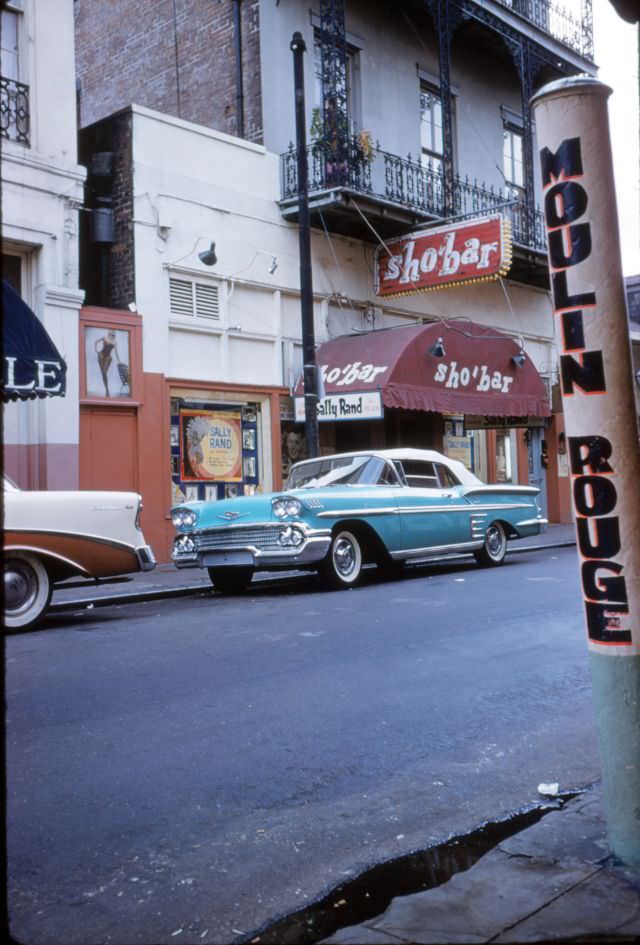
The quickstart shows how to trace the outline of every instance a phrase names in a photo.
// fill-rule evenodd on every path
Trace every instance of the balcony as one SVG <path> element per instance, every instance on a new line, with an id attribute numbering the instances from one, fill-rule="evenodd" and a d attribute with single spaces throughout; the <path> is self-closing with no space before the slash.
<path id="1" fill-rule="evenodd" d="M 511 277 L 544 287 L 548 285 L 544 220 L 542 211 L 508 196 L 501 190 L 456 175 L 448 188 L 441 171 L 381 150 L 379 147 L 364 148 L 355 136 L 339 148 L 330 148 L 320 140 L 308 146 L 309 186 L 309 212 L 312 226 L 371 242 L 402 235 L 425 224 L 443 220 L 471 218 L 485 213 L 500 212 L 511 221 L 514 255 Z M 281 157 L 281 209 L 286 220 L 298 221 L 297 152 L 292 144 Z"/>
<path id="2" fill-rule="evenodd" d="M 592 0 L 574 0 L 573 5 L 553 0 L 495 0 L 496 3 L 518 15 L 531 24 L 579 54 L 592 61 L 594 53 L 593 38 Z"/>
<path id="3" fill-rule="evenodd" d="M 30 146 L 30 120 L 29 97 L 29 86 L 12 79 L 0 77 L 0 137 Z"/>

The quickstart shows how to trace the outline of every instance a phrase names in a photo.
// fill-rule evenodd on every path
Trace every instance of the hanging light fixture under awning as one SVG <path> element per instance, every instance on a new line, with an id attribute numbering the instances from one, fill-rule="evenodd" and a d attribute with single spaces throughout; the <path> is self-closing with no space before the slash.
<path id="1" fill-rule="evenodd" d="M 3 370 L 2 401 L 33 399 L 39 397 L 66 395 L 66 376 L 67 366 L 44 327 L 35 314 L 4 278 L 3 281 Z"/>

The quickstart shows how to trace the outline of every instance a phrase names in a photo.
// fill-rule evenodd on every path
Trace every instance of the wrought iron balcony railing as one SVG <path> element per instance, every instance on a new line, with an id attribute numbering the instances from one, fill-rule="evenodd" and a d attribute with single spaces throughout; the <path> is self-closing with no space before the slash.
<path id="1" fill-rule="evenodd" d="M 593 61 L 593 31 L 592 0 L 574 0 L 572 9 L 557 0 L 496 0 L 499 4 L 511 10 L 564 44 L 587 58 Z"/>
<path id="2" fill-rule="evenodd" d="M 343 189 L 434 218 L 473 216 L 499 210 L 511 220 L 513 240 L 515 244 L 538 251 L 546 251 L 545 227 L 542 211 L 514 198 L 506 192 L 456 175 L 447 194 L 445 179 L 440 168 L 417 163 L 409 156 L 405 159 L 375 147 L 364 150 L 356 136 L 338 148 L 329 148 L 322 140 L 308 146 L 309 196 L 337 189 Z M 282 201 L 290 200 L 298 196 L 297 175 L 297 151 L 291 144 L 288 151 L 281 155 Z"/>
<path id="3" fill-rule="evenodd" d="M 22 143 L 29 146 L 30 142 L 30 125 L 29 86 L 12 79 L 0 77 L 0 137 Z"/>

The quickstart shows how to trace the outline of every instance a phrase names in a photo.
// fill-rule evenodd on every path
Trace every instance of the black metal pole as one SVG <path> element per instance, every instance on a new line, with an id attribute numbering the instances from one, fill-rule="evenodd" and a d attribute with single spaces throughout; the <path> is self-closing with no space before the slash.
<path id="1" fill-rule="evenodd" d="M 302 331 L 305 416 L 305 430 L 308 456 L 314 457 L 319 455 L 319 438 L 317 408 L 318 399 L 317 388 L 317 370 L 315 353 L 313 298 L 308 195 L 308 165 L 307 160 L 303 54 L 306 50 L 306 45 L 300 32 L 294 32 L 290 46 L 293 53 L 294 71 L 295 111 L 297 158 L 299 247 L 300 261 L 300 292 Z"/>

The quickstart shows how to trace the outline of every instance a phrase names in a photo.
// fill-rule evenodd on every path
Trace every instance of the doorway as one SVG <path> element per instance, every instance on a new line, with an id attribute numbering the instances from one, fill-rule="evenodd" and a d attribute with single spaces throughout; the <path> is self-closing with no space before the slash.
<path id="1" fill-rule="evenodd" d="M 139 492 L 137 433 L 137 414 L 135 409 L 120 409 L 103 406 L 81 407 L 80 416 L 80 489 Z"/>
<path id="2" fill-rule="evenodd" d="M 541 427 L 529 427 L 528 432 L 528 464 L 529 484 L 540 489 L 539 503 L 544 518 L 548 518 L 547 507 L 547 491 L 546 472 L 544 459 L 547 453 L 546 442 L 544 438 L 545 430 Z"/>

